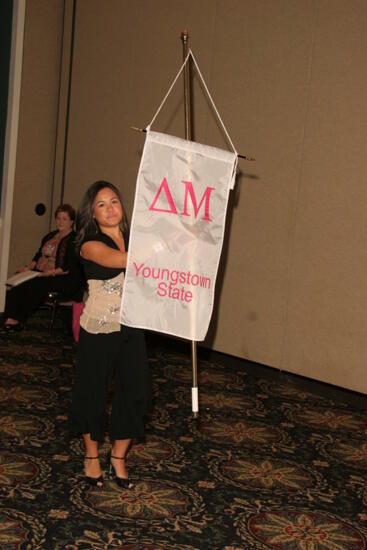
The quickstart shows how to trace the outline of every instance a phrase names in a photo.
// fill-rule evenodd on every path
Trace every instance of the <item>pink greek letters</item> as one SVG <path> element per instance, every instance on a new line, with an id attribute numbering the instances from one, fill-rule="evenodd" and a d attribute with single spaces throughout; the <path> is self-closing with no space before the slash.
<path id="1" fill-rule="evenodd" d="M 212 221 L 209 215 L 209 205 L 211 192 L 216 188 L 211 187 L 207 187 L 198 206 L 197 207 L 197 203 L 195 194 L 192 183 L 193 182 L 183 181 L 185 185 L 185 195 L 184 210 L 182 215 L 189 216 L 187 209 L 188 196 L 189 194 L 194 208 L 195 218 L 196 218 L 199 211 L 202 205 L 204 200 L 205 200 L 204 216 L 201 220 Z"/>
<path id="2" fill-rule="evenodd" d="M 192 182 L 188 181 L 181 181 L 185 186 L 184 209 L 180 215 L 185 216 L 190 216 L 188 209 L 188 200 L 190 198 L 194 211 L 195 218 L 197 218 L 199 212 L 204 203 L 204 216 L 199 219 L 212 222 L 210 215 L 210 200 L 212 191 L 216 189 L 213 187 L 206 187 L 198 206 Z M 149 208 L 150 211 L 161 212 L 179 215 L 171 192 L 166 178 L 164 178 L 156 194 L 152 203 Z M 157 208 L 156 204 L 162 192 L 164 191 L 169 208 Z"/>
<path id="3" fill-rule="evenodd" d="M 170 213 L 177 214 L 177 210 L 174 203 L 166 178 L 164 178 L 153 201 L 153 202 L 150 207 L 149 210 L 153 211 Z M 162 191 L 163 188 L 170 207 L 170 209 L 166 209 L 156 208 L 155 205 Z"/>

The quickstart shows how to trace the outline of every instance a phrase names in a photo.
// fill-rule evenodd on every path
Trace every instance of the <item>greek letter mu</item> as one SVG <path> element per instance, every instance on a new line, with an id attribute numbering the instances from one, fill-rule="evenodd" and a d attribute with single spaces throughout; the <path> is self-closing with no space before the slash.
<path id="1" fill-rule="evenodd" d="M 188 201 L 191 200 L 193 207 L 195 218 L 197 218 L 199 212 L 204 204 L 204 216 L 199 219 L 212 222 L 210 215 L 210 206 L 211 192 L 216 189 L 213 187 L 206 187 L 198 206 L 192 182 L 188 181 L 182 181 L 185 187 L 184 206 L 183 212 L 179 213 L 177 210 L 175 203 L 166 178 L 164 178 L 156 194 L 154 199 L 149 208 L 150 211 L 170 213 L 171 214 L 185 216 L 190 216 L 188 209 Z M 164 191 L 169 208 L 157 208 L 156 204 L 162 192 Z"/>

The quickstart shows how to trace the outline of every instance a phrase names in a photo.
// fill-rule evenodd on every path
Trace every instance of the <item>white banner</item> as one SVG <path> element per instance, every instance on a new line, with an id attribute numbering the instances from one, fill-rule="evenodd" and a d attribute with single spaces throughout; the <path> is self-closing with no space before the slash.
<path id="1" fill-rule="evenodd" d="M 162 332 L 192 340 L 204 341 L 210 320 L 213 307 L 215 283 L 223 239 L 229 190 L 233 186 L 237 157 L 235 153 L 154 132 L 148 131 L 138 175 L 126 273 L 122 300 L 120 320 L 122 324 Z"/>

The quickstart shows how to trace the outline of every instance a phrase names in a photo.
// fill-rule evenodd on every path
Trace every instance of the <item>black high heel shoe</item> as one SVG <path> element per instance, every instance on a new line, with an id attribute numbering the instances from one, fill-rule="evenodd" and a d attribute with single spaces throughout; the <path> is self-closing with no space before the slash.
<path id="1" fill-rule="evenodd" d="M 121 460 L 125 461 L 125 457 L 119 457 L 113 456 L 111 451 L 110 456 L 110 462 L 109 473 L 114 475 L 115 480 L 119 487 L 127 489 L 130 489 L 134 487 L 134 484 L 131 482 L 130 477 L 126 478 L 124 478 L 117 476 L 115 468 L 112 463 L 112 459 Z"/>
<path id="2" fill-rule="evenodd" d="M 86 481 L 92 486 L 102 487 L 103 485 L 103 477 L 101 474 L 100 476 L 96 478 L 85 475 L 84 477 L 85 481 Z M 90 460 L 99 459 L 99 456 L 95 457 L 93 457 L 85 456 L 85 460 L 88 459 Z"/>

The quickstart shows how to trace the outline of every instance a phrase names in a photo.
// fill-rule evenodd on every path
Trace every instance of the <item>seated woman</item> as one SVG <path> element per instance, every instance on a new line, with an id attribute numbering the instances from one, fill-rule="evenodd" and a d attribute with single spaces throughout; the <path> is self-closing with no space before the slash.
<path id="1" fill-rule="evenodd" d="M 57 229 L 47 234 L 42 240 L 40 248 L 28 265 L 18 269 L 18 272 L 30 270 L 38 271 L 39 275 L 16 286 L 7 291 L 3 325 L 0 328 L 0 332 L 12 333 L 22 330 L 28 318 L 47 296 L 51 292 L 59 292 L 62 296 L 78 301 L 82 300 L 84 288 L 84 280 L 78 258 L 75 253 L 74 243 L 75 233 L 73 229 L 75 217 L 75 210 L 68 204 L 62 204 L 55 211 L 56 225 Z"/>

